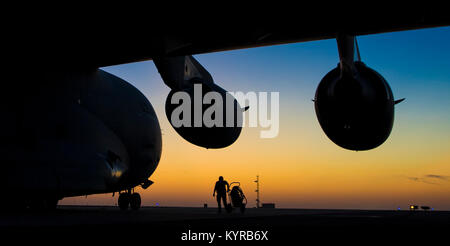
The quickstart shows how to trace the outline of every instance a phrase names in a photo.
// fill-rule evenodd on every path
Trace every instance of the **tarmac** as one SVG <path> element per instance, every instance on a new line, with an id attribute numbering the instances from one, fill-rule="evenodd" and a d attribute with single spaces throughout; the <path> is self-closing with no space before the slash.
<path id="1" fill-rule="evenodd" d="M 216 208 L 160 207 L 144 207 L 137 211 L 122 211 L 115 207 L 77 206 L 59 206 L 56 211 L 44 212 L 29 211 L 13 212 L 3 211 L 0 215 L 0 232 L 2 237 L 8 236 L 18 240 L 34 238 L 32 240 L 56 240 L 55 235 L 68 239 L 82 242 L 89 241 L 100 242 L 132 239 L 163 242 L 177 242 L 177 245 L 192 244 L 252 244 L 260 245 L 266 243 L 272 244 L 279 241 L 298 242 L 313 240 L 317 243 L 322 242 L 358 242 L 360 237 L 371 242 L 384 241 L 414 242 L 419 239 L 438 240 L 441 236 L 447 239 L 450 232 L 450 211 L 416 211 L 360 210 L 278 209 L 264 209 L 248 208 L 243 215 L 237 209 L 229 214 L 225 212 L 218 214 Z M 214 240 L 209 236 L 214 233 Z"/>

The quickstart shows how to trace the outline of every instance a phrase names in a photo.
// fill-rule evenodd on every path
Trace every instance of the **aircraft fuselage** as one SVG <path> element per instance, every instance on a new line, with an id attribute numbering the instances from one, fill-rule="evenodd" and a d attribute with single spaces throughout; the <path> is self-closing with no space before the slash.
<path id="1" fill-rule="evenodd" d="M 147 98 L 137 89 L 122 79 L 101 70 L 89 70 L 84 72 L 55 72 L 50 75 L 34 76 L 15 74 L 13 80 L 4 91 L 0 110 L 3 119 L 0 123 L 1 141 L 0 154 L 3 177 L 0 181 L 1 187 L 21 202 L 36 199 L 60 199 L 64 197 L 113 192 L 130 189 L 145 182 L 157 167 L 161 156 L 162 144 L 160 126 L 155 112 Z M 34 80 L 30 89 L 30 81 Z"/>

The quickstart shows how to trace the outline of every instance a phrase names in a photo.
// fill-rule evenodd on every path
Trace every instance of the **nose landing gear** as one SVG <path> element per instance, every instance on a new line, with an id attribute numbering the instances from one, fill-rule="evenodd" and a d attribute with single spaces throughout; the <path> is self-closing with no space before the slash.
<path id="1" fill-rule="evenodd" d="M 126 190 L 128 191 L 119 194 L 118 203 L 119 208 L 122 210 L 126 210 L 130 207 L 133 210 L 138 210 L 141 206 L 141 198 L 139 194 L 140 193 L 136 193 L 130 189 Z"/>

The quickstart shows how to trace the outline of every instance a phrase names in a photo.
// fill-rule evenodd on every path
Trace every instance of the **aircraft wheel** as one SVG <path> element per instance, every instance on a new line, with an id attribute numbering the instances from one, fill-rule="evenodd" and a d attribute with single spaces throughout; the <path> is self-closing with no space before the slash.
<path id="1" fill-rule="evenodd" d="M 130 205 L 131 209 L 136 210 L 138 210 L 141 206 L 141 198 L 139 194 L 140 193 L 133 193 L 131 196 L 130 201 Z"/>
<path id="2" fill-rule="evenodd" d="M 130 194 L 128 193 L 121 193 L 119 196 L 118 201 L 118 205 L 121 210 L 127 210 L 129 206 L 130 202 Z"/>

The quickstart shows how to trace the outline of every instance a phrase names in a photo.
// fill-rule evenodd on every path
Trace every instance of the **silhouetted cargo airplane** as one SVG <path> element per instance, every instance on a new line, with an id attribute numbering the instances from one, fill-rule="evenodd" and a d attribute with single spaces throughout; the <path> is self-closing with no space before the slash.
<path id="1" fill-rule="evenodd" d="M 425 11 L 421 10 L 406 10 L 402 16 L 397 13 L 367 14 L 338 14 L 316 17 L 278 17 L 277 25 L 265 17 L 257 18 L 250 25 L 240 21 L 237 16 L 225 24 L 217 23 L 211 18 L 205 18 L 211 28 L 199 26 L 198 18 L 186 18 L 168 23 L 163 27 L 122 24 L 109 21 L 88 27 L 58 23 L 57 19 L 49 23 L 25 22 L 24 26 L 15 26 L 3 30 L 3 60 L 11 61 L 3 67 L 1 106 L 1 167 L 2 206 L 13 207 L 54 208 L 59 200 L 65 197 L 93 194 L 119 192 L 118 205 L 123 209 L 140 207 L 141 201 L 139 194 L 132 189 L 140 185 L 145 189 L 153 183 L 148 179 L 159 164 L 162 148 L 161 132 L 156 114 L 147 98 L 137 89 L 122 79 L 99 69 L 99 67 L 146 60 L 153 60 L 166 85 L 172 89 L 166 102 L 166 113 L 169 117 L 173 110 L 169 102 L 174 92 L 185 91 L 192 97 L 193 84 L 201 84 L 209 91 L 215 91 L 224 96 L 226 91 L 213 82 L 212 76 L 190 55 L 202 53 L 332 38 L 337 38 L 340 64 L 326 75 L 319 84 L 314 100 L 317 117 L 324 132 L 336 144 L 349 150 L 367 150 L 377 147 L 387 139 L 393 126 L 395 101 L 388 83 L 381 75 L 361 62 L 355 37 L 360 35 L 450 25 L 450 16 L 442 10 Z M 180 127 L 175 130 L 187 141 L 206 148 L 221 148 L 232 144 L 240 135 L 241 127 Z M 235 103 L 234 114 L 243 114 L 239 104 Z"/>

